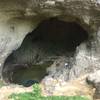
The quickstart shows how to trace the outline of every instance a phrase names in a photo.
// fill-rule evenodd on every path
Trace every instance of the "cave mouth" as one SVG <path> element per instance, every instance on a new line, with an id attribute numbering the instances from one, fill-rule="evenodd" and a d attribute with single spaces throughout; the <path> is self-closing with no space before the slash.
<path id="1" fill-rule="evenodd" d="M 2 74 L 5 81 L 8 82 L 17 84 L 21 84 L 25 86 L 27 86 L 28 82 L 30 81 L 32 83 L 37 82 L 41 82 L 42 79 L 48 74 L 46 70 L 46 69 L 52 65 L 55 60 L 56 59 L 60 56 L 68 56 L 66 57 L 74 56 L 75 51 L 77 46 L 78 46 L 83 42 L 88 40 L 88 32 L 77 23 L 75 22 L 67 22 L 60 20 L 57 18 L 49 18 L 51 19 L 44 20 L 39 24 L 37 28 L 27 35 L 24 39 L 20 47 L 16 50 L 11 53 L 7 58 L 4 64 L 3 70 Z M 29 81 L 27 81 L 28 79 Z"/>
<path id="2" fill-rule="evenodd" d="M 52 18 L 45 20 L 41 22 L 37 28 L 32 32 L 33 34 L 29 34 L 33 36 L 34 33 L 35 38 L 34 36 L 33 41 L 33 42 L 38 40 L 42 42 L 46 43 L 50 45 L 51 44 L 57 46 L 58 46 L 58 49 L 61 45 L 61 49 L 62 48 L 66 49 L 66 51 L 72 52 L 76 50 L 76 47 L 80 45 L 83 42 L 88 39 L 88 34 L 86 30 L 80 25 L 76 22 L 67 22 L 60 20 L 57 18 Z"/>

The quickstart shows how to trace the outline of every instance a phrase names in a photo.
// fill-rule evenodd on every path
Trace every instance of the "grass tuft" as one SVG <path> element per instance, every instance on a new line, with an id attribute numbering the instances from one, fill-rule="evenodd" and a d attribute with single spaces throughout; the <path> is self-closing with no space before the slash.
<path id="1" fill-rule="evenodd" d="M 45 97 L 41 96 L 41 90 L 38 84 L 34 84 L 33 87 L 33 91 L 31 92 L 24 93 L 14 94 L 14 93 L 9 96 L 10 99 L 13 100 L 89 100 L 85 97 L 79 96 L 68 96 L 70 97 L 62 96 L 51 96 Z"/>

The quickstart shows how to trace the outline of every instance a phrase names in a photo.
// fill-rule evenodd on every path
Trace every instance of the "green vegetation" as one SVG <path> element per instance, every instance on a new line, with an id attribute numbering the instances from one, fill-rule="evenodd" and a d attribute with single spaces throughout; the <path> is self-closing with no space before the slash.
<path id="1" fill-rule="evenodd" d="M 11 98 L 11 100 L 89 100 L 87 98 L 79 96 L 72 96 L 68 97 L 64 96 L 51 96 L 45 97 L 41 96 L 41 90 L 38 84 L 34 84 L 33 87 L 33 91 L 29 93 L 25 93 L 15 94 L 10 95 L 9 98 Z"/>

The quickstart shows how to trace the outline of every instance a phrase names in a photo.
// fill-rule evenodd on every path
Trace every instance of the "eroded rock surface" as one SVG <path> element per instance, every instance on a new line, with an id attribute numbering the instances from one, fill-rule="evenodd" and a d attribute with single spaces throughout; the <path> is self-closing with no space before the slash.
<path id="1" fill-rule="evenodd" d="M 100 70 L 97 71 L 91 74 L 87 77 L 87 80 L 88 84 L 92 85 L 95 89 L 96 87 L 95 95 L 94 93 L 94 98 L 99 99 L 100 97 Z"/>
<path id="2" fill-rule="evenodd" d="M 65 79 L 73 79 L 80 76 L 82 74 L 91 73 L 95 71 L 100 70 L 100 0 L 8 0 L 0 0 L 0 75 L 3 79 L 2 74 L 3 65 L 6 59 L 9 55 L 11 53 L 15 50 L 19 48 L 22 42 L 26 35 L 36 28 L 37 26 L 42 20 L 47 19 L 52 17 L 56 17 L 60 20 L 62 20 L 68 22 L 75 22 L 79 24 L 88 32 L 89 36 L 88 40 L 82 43 L 78 46 L 77 47 L 75 52 L 73 58 L 69 58 L 68 61 L 64 60 L 68 57 L 63 58 L 63 59 L 58 58 L 48 70 L 50 74 L 50 70 L 51 72 L 51 74 L 47 77 L 51 77 L 54 76 L 54 78 L 60 79 L 64 79 L 65 81 L 64 75 L 68 75 L 68 78 Z M 64 68 L 64 67 L 69 60 L 72 66 L 68 69 Z M 55 65 L 57 66 L 54 66 L 57 60 L 58 60 L 59 63 L 59 59 L 63 63 L 57 64 Z M 53 67 L 53 72 L 52 70 Z"/>

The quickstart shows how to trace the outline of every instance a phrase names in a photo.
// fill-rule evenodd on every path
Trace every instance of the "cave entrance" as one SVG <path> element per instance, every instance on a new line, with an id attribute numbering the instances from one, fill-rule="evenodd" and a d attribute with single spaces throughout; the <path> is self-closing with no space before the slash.
<path id="1" fill-rule="evenodd" d="M 16 50 L 12 52 L 13 53 L 9 55 L 5 62 L 3 69 L 3 78 L 7 81 L 9 81 L 13 83 L 22 84 L 26 84 L 27 86 L 28 82 L 30 83 L 39 82 L 43 79 L 43 77 L 49 73 L 46 72 L 46 68 L 50 66 L 59 56 L 65 56 L 69 57 L 74 55 L 77 46 L 78 46 L 83 42 L 87 40 L 88 39 L 88 35 L 87 31 L 83 29 L 80 25 L 75 22 L 66 22 L 59 20 L 56 18 L 52 18 L 45 20 L 40 23 L 37 28 L 27 35 L 23 41 L 22 45 Z M 27 79 L 28 81 L 26 81 Z"/>

